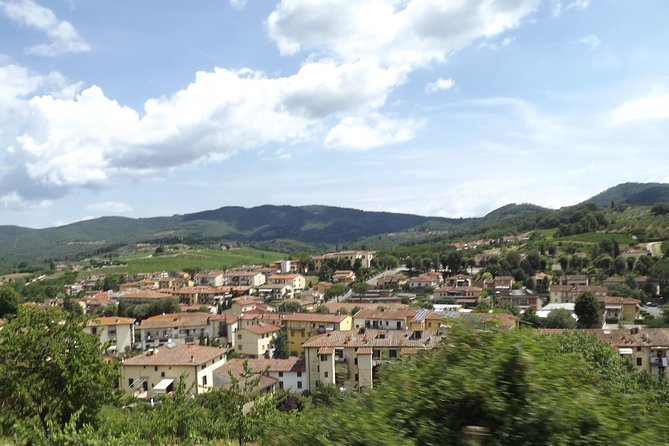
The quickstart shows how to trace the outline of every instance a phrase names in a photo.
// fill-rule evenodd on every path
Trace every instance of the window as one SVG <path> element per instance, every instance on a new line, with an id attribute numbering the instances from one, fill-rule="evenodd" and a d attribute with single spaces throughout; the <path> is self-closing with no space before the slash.
<path id="1" fill-rule="evenodd" d="M 279 387 L 280 389 L 284 389 L 284 385 L 283 381 L 279 381 Z"/>
<path id="2" fill-rule="evenodd" d="M 206 368 L 206 364 L 204 364 L 201 366 L 201 370 L 204 370 Z"/>
<path id="3" fill-rule="evenodd" d="M 357 367 L 358 363 L 358 359 L 357 356 L 354 360 L 354 365 L 356 365 Z"/>
<path id="4" fill-rule="evenodd" d="M 238 334 L 237 337 L 238 340 L 241 340 L 242 339 L 242 335 L 240 334 Z"/>
<path id="5" fill-rule="evenodd" d="M 302 389 L 302 381 L 298 381 L 297 383 L 297 387 L 298 389 Z"/>
<path id="6" fill-rule="evenodd" d="M 327 378 L 329 377 L 329 372 L 327 371 L 324 372 L 324 377 Z"/>
<path id="7" fill-rule="evenodd" d="M 164 378 L 165 376 L 165 372 L 163 372 L 165 371 L 161 372 L 161 377 Z"/>
<path id="8" fill-rule="evenodd" d="M 154 366 L 154 371 L 158 371 L 158 366 Z"/>
<path id="9" fill-rule="evenodd" d="M 320 355 L 320 361 L 327 361 L 328 357 L 327 355 Z"/>
<path id="10" fill-rule="evenodd" d="M 355 375 L 355 378 L 354 378 L 357 383 L 359 380 L 359 375 L 357 372 Z"/>
<path id="11" fill-rule="evenodd" d="M 133 387 L 134 383 L 134 378 L 129 378 L 128 381 L 128 387 L 131 388 Z"/>
<path id="12" fill-rule="evenodd" d="M 637 358 L 636 359 L 636 365 L 638 366 L 642 366 L 642 359 L 643 358 L 639 357 Z"/>
<path id="13" fill-rule="evenodd" d="M 202 385 L 207 385 L 207 376 L 205 375 L 203 375 L 202 380 Z"/>
<path id="14" fill-rule="evenodd" d="M 390 358 L 397 358 L 398 354 L 396 349 L 390 349 L 388 353 Z"/>
<path id="15" fill-rule="evenodd" d="M 302 372 L 297 372 L 297 376 L 299 379 L 302 375 Z"/>
<path id="16" fill-rule="evenodd" d="M 641 347 L 639 346 L 637 346 L 636 349 L 637 352 L 640 352 L 641 351 Z"/>
<path id="17" fill-rule="evenodd" d="M 279 377 L 283 377 L 283 372 L 279 372 L 278 375 Z"/>

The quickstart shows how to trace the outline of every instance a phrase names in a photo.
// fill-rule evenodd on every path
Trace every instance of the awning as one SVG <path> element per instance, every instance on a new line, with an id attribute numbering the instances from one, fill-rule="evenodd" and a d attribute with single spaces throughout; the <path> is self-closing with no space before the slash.
<path id="1" fill-rule="evenodd" d="M 632 355 L 633 353 L 633 349 L 631 348 L 619 348 L 619 350 L 618 350 L 620 355 Z"/>
<path id="2" fill-rule="evenodd" d="M 166 391 L 169 386 L 174 382 L 174 379 L 163 379 L 155 385 L 153 389 L 155 391 Z"/>

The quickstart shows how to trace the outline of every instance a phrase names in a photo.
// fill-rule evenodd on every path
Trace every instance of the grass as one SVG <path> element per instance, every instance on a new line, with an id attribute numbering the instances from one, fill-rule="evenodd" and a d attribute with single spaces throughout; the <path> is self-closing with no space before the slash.
<path id="1" fill-rule="evenodd" d="M 104 271 L 108 274 L 113 273 L 127 272 L 131 274 L 161 271 L 179 271 L 189 268 L 199 268 L 203 270 L 224 269 L 247 264 L 265 264 L 284 258 L 286 254 L 269 251 L 264 251 L 252 248 L 237 248 L 228 250 L 206 249 L 190 249 L 167 253 L 159 256 L 153 256 L 151 252 L 143 251 L 119 258 L 118 261 L 127 262 L 127 266 L 120 266 L 104 267 Z"/>
<path id="2" fill-rule="evenodd" d="M 634 244 L 635 240 L 628 234 L 624 233 L 612 233 L 592 232 L 554 238 L 557 241 L 568 241 L 586 243 L 598 243 L 604 240 L 614 240 L 620 244 L 625 245 Z"/>

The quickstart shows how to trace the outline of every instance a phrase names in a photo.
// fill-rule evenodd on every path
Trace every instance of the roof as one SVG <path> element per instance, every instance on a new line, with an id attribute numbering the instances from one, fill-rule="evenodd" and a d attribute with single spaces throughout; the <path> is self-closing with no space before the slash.
<path id="1" fill-rule="evenodd" d="M 278 331 L 282 328 L 272 324 L 266 324 L 262 325 L 248 325 L 239 330 L 247 330 L 252 332 L 256 334 L 264 334 Z"/>
<path id="2" fill-rule="evenodd" d="M 135 318 L 117 317 L 98 317 L 87 322 L 86 326 L 101 326 L 124 325 L 129 325 L 133 324 L 136 320 Z"/>
<path id="3" fill-rule="evenodd" d="M 282 321 L 309 322 L 337 323 L 340 323 L 346 319 L 349 315 L 340 315 L 324 313 L 281 313 L 280 317 Z"/>
<path id="4" fill-rule="evenodd" d="M 556 334 L 564 332 L 574 332 L 596 336 L 600 340 L 614 347 L 634 347 L 638 346 L 659 347 L 669 347 L 669 329 L 663 328 L 643 328 L 639 329 L 590 329 L 568 330 L 544 330 L 545 333 L 552 334 Z"/>
<path id="5" fill-rule="evenodd" d="M 121 295 L 120 294 L 119 299 L 160 299 L 168 298 L 172 297 L 170 293 L 166 292 L 152 291 L 137 291 L 133 292 L 129 292 Z"/>
<path id="6" fill-rule="evenodd" d="M 416 310 L 389 310 L 381 311 L 377 309 L 362 309 L 353 316 L 357 319 L 361 319 L 362 318 L 366 319 L 379 320 L 404 320 L 408 317 L 412 317 L 416 314 Z"/>
<path id="7" fill-rule="evenodd" d="M 222 347 L 215 347 L 186 344 L 178 344 L 172 347 L 164 347 L 150 351 L 134 357 L 123 360 L 123 366 L 143 366 L 147 365 L 152 366 L 164 365 L 171 366 L 199 366 L 226 354 L 227 349 Z"/>
<path id="8" fill-rule="evenodd" d="M 213 321 L 218 320 L 225 321 L 226 324 L 231 324 L 237 321 L 238 320 L 240 315 L 236 313 L 226 310 L 226 312 L 219 314 L 211 316 L 209 320 Z"/>
<path id="9" fill-rule="evenodd" d="M 183 312 L 181 313 L 173 313 L 154 316 L 143 320 L 140 324 L 140 329 L 178 327 L 200 326 L 207 325 L 209 318 L 213 316 L 209 313 L 195 312 Z"/>
<path id="10" fill-rule="evenodd" d="M 306 348 L 325 347 L 339 348 L 348 347 L 372 347 L 381 348 L 404 347 L 429 348 L 434 347 L 440 338 L 437 336 L 426 336 L 416 339 L 413 331 L 395 330 L 386 330 L 363 329 L 359 330 L 342 331 L 337 330 L 314 336 L 303 343 L 302 347 Z"/>

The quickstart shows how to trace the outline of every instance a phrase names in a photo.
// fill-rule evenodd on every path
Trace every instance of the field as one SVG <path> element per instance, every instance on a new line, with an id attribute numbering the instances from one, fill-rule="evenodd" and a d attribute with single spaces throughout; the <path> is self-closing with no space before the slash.
<path id="1" fill-rule="evenodd" d="M 607 233 L 595 232 L 593 233 L 585 233 L 555 238 L 556 241 L 568 241 L 586 243 L 598 243 L 604 240 L 615 240 L 620 244 L 625 246 L 630 244 L 634 244 L 635 240 L 628 234 L 624 233 Z"/>
<path id="2" fill-rule="evenodd" d="M 264 264 L 285 258 L 285 254 L 276 252 L 258 250 L 251 248 L 236 248 L 227 250 L 205 249 L 185 249 L 157 256 L 153 256 L 153 251 L 141 251 L 128 256 L 116 259 L 121 262 L 127 262 L 127 266 L 118 266 L 104 267 L 104 271 L 108 274 L 110 273 L 127 272 L 131 274 L 146 272 L 167 271 L 179 271 L 190 268 L 203 270 L 224 269 L 247 264 Z"/>

